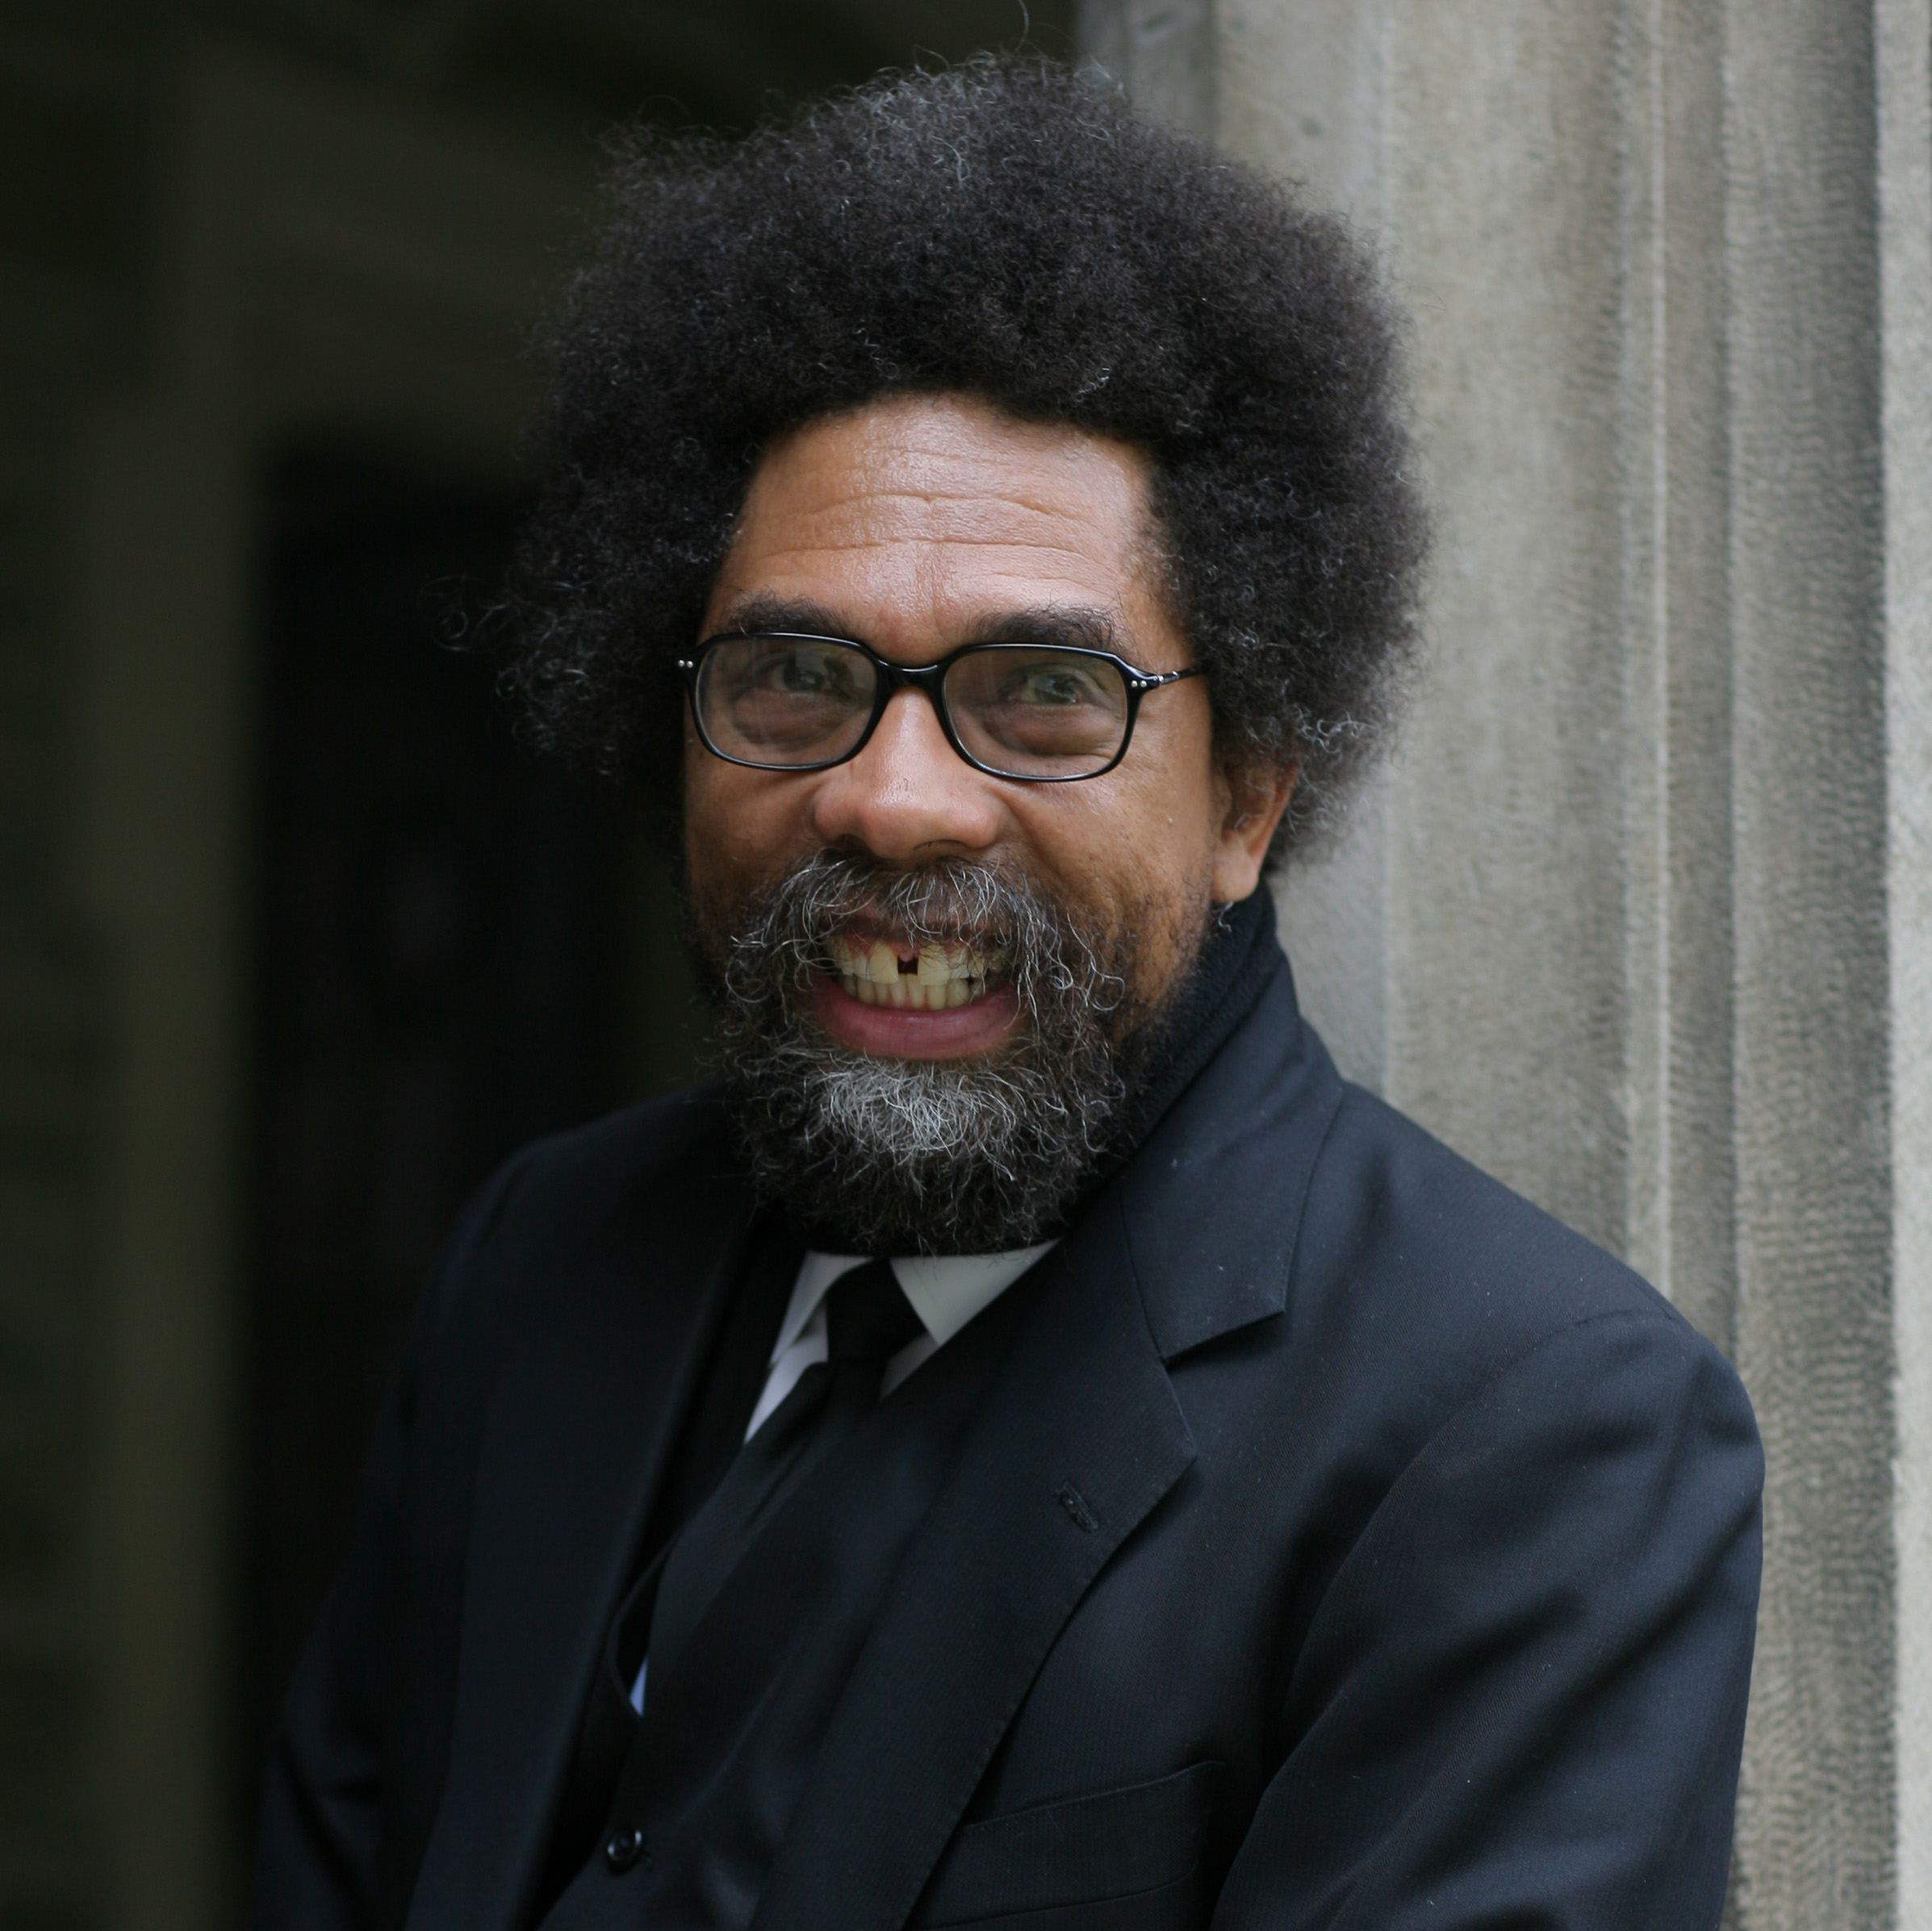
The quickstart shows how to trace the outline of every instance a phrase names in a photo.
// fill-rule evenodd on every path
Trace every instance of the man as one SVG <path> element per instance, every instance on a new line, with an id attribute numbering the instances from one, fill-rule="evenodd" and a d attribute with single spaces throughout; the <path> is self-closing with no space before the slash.
<path id="1" fill-rule="evenodd" d="M 526 1151 L 467 1210 L 435 1274 L 375 1450 L 360 1539 L 294 1686 L 269 1781 L 253 1914 L 260 1925 L 844 1927 L 1714 1927 L 1723 1899 L 1755 1610 L 1761 1462 L 1748 1404 L 1719 1355 L 1635 1277 L 1339 1079 L 1296 1007 L 1262 880 L 1375 742 L 1411 638 L 1421 520 L 1406 473 L 1388 315 L 1347 234 L 1056 69 L 991 63 L 878 83 L 730 146 L 638 139 L 556 338 L 550 484 L 521 566 L 518 680 L 549 738 L 633 775 L 660 802 L 681 852 L 695 952 L 719 1000 L 726 1080 Z"/>

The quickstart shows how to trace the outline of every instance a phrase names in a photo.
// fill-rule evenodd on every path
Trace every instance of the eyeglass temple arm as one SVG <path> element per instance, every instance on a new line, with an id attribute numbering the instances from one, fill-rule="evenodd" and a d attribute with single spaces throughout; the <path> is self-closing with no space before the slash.
<path id="1" fill-rule="evenodd" d="M 1191 666 L 1166 673 L 1145 674 L 1129 669 L 1127 678 L 1131 688 L 1143 693 L 1189 677 L 1204 674 L 1204 667 Z M 908 667 L 889 665 L 889 668 L 903 676 L 909 670 L 914 673 L 930 673 L 938 670 L 939 666 Z M 696 658 L 680 658 L 674 661 L 676 668 L 688 675 L 696 668 Z"/>

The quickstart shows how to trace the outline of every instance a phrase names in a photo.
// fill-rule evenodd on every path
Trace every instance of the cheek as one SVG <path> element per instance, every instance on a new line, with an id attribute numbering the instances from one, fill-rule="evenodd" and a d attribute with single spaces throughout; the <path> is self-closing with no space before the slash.
<path id="1" fill-rule="evenodd" d="M 1163 784 L 1158 773 L 1142 772 L 1131 784 L 1098 781 L 1090 788 L 1098 795 L 1077 800 L 1043 797 L 1027 828 L 1027 857 L 1067 902 L 1086 906 L 1108 927 L 1134 926 L 1152 954 L 1165 955 L 1165 933 L 1177 926 L 1185 927 L 1211 893 L 1213 855 L 1211 815 L 1190 788 Z"/>
<path id="2" fill-rule="evenodd" d="M 1139 732 L 1113 785 L 1103 780 L 1056 824 L 1039 825 L 1034 847 L 1050 863 L 1068 898 L 1089 906 L 1107 926 L 1131 933 L 1136 943 L 1138 994 L 1151 1004 L 1164 994 L 1189 959 L 1212 897 L 1218 816 L 1207 720 L 1181 717 L 1142 745 Z"/>
<path id="3" fill-rule="evenodd" d="M 1212 863 L 1218 820 L 1211 756 L 1204 730 L 1171 733 L 1157 747 L 1174 754 L 1149 758 L 1138 766 L 1123 765 L 1120 774 L 1125 781 L 1094 829 L 1113 865 L 1124 864 L 1148 888 L 1190 885 Z M 1137 738 L 1129 754 L 1130 760 L 1141 748 Z"/>
<path id="4" fill-rule="evenodd" d="M 735 898 L 772 881 L 818 846 L 810 823 L 813 779 L 784 776 L 742 768 L 709 755 L 700 745 L 687 757 L 684 787 L 684 846 L 690 877 L 696 891 Z"/>
<path id="5" fill-rule="evenodd" d="M 684 789 L 684 843 L 688 876 L 700 897 L 735 897 L 746 884 L 746 834 L 751 817 L 734 768 L 707 755 L 700 746 L 694 755 L 688 754 Z"/>
<path id="6" fill-rule="evenodd" d="M 703 883 L 715 867 L 720 832 L 726 821 L 713 785 L 696 761 L 703 756 L 701 750 L 694 757 L 688 747 L 684 788 L 684 841 L 688 874 L 694 881 Z"/>

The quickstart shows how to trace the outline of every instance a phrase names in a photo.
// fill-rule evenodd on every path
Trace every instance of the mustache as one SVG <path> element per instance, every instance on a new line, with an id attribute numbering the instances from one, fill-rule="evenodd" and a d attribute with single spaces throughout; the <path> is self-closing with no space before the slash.
<path id="1" fill-rule="evenodd" d="M 1077 996 L 1102 1023 L 1123 1004 L 1127 989 L 1125 977 L 1102 963 L 1108 947 L 1027 876 L 973 860 L 946 858 L 914 869 L 889 867 L 864 855 L 821 851 L 804 860 L 745 910 L 729 937 L 722 976 L 729 997 L 754 1001 L 772 984 L 774 962 L 792 990 L 803 994 L 818 975 L 836 968 L 830 947 L 834 934 L 857 923 L 873 926 L 914 948 L 926 945 L 969 947 L 1015 989 L 1023 1011 L 1052 1005 Z"/>

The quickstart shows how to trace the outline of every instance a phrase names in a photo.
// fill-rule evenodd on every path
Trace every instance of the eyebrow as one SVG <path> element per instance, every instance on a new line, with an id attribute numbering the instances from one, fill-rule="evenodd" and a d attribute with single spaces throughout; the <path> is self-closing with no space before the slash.
<path id="1" fill-rule="evenodd" d="M 1010 612 L 976 631 L 973 641 L 990 643 L 1070 646 L 1116 652 L 1118 646 L 1117 626 L 1107 612 L 1098 608 L 1043 607 Z"/>
<path id="2" fill-rule="evenodd" d="M 788 599 L 759 591 L 734 602 L 727 608 L 716 634 L 755 634 L 790 632 L 841 638 L 847 634 L 838 619 L 826 608 L 809 600 Z"/>
<path id="3" fill-rule="evenodd" d="M 974 627 L 960 642 L 1085 648 L 1117 653 L 1117 624 L 1108 612 L 1098 608 L 1040 606 L 1005 612 Z M 804 633 L 864 643 L 834 612 L 813 601 L 755 592 L 727 608 L 718 634 Z"/>

